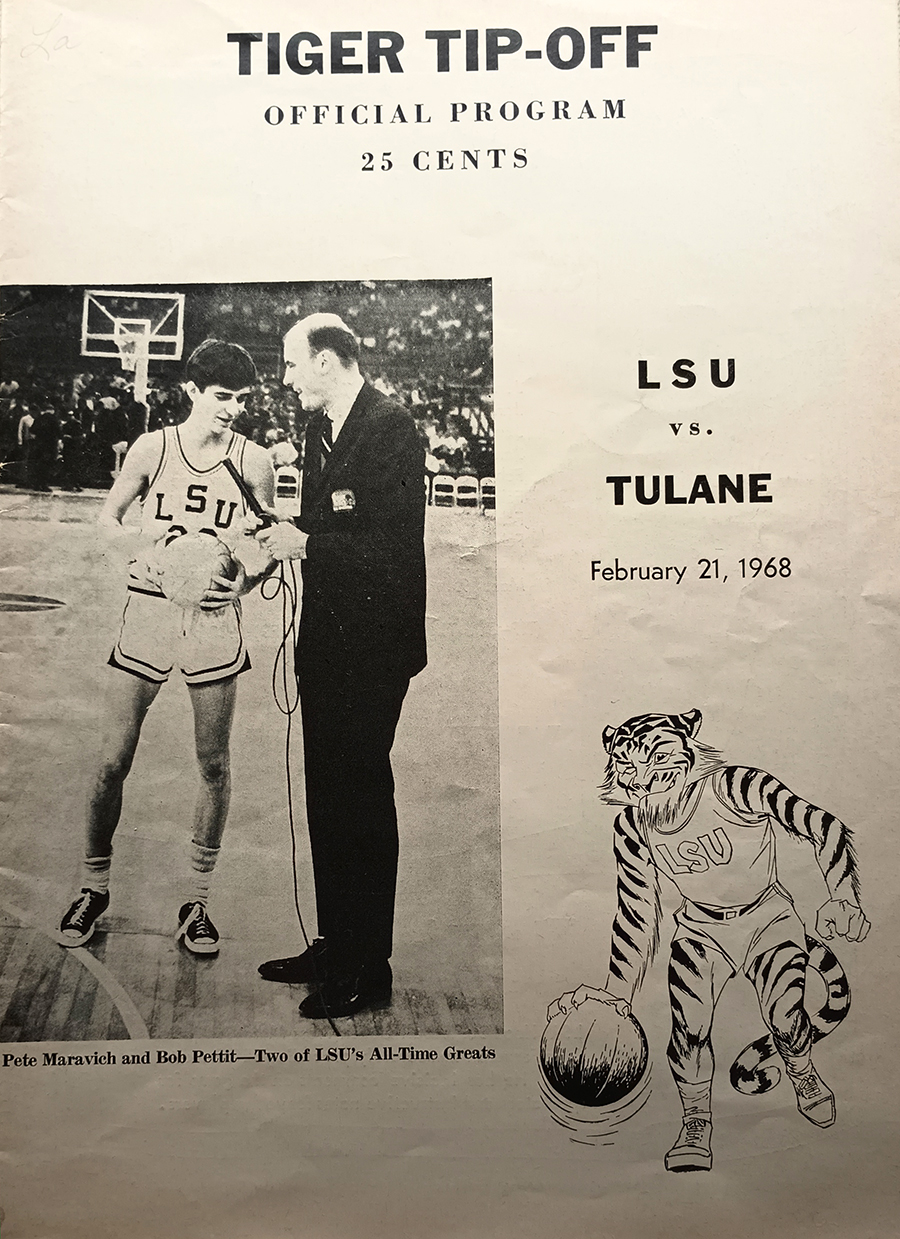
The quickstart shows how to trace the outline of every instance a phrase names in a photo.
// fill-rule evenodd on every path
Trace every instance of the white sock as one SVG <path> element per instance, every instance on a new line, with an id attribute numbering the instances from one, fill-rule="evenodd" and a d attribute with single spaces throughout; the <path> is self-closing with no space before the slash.
<path id="1" fill-rule="evenodd" d="M 811 1051 L 808 1050 L 801 1054 L 793 1055 L 782 1053 L 782 1057 L 784 1061 L 789 1075 L 794 1077 L 806 1075 L 809 1071 L 812 1065 L 811 1060 Z"/>
<path id="2" fill-rule="evenodd" d="M 219 856 L 220 847 L 210 848 L 191 840 L 189 853 L 192 872 L 188 902 L 199 902 L 206 908 L 209 895 L 211 876 Z"/>
<path id="3" fill-rule="evenodd" d="M 709 1114 L 711 1110 L 711 1094 L 712 1080 L 694 1083 L 681 1083 L 677 1085 L 686 1117 L 692 1114 Z"/>
<path id="4" fill-rule="evenodd" d="M 111 867 L 111 855 L 104 857 L 93 857 L 85 858 L 82 865 L 82 888 L 87 888 L 102 894 L 108 893 Z"/>

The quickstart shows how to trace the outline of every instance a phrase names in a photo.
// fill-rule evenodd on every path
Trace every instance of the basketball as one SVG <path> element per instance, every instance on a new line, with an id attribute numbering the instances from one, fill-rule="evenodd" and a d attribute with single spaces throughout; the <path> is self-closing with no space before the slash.
<path id="1" fill-rule="evenodd" d="M 648 1047 L 644 1031 L 634 1016 L 621 1017 L 613 1006 L 589 998 L 577 1008 L 565 1014 L 557 1014 L 549 1021 L 541 1041 L 540 1058 L 543 1074 L 555 1093 L 573 1103 L 587 1107 L 608 1106 L 626 1097 L 639 1083 L 647 1067 Z"/>
<path id="2" fill-rule="evenodd" d="M 179 535 L 166 545 L 159 557 L 161 573 L 161 586 L 166 597 L 182 607 L 199 609 L 214 576 L 223 576 L 231 580 L 237 576 L 238 566 L 228 547 L 216 537 L 205 533 Z"/>

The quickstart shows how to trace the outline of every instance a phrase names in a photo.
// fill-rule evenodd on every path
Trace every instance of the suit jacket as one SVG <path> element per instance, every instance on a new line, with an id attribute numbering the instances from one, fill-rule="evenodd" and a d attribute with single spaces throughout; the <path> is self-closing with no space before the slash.
<path id="1" fill-rule="evenodd" d="M 299 527 L 309 535 L 303 565 L 303 598 L 297 656 L 300 675 L 344 678 L 360 685 L 389 684 L 418 673 L 426 664 L 424 518 L 424 446 L 411 414 L 365 382 L 343 426 L 324 469 L 319 469 L 321 418 L 313 418 L 308 425 Z"/>

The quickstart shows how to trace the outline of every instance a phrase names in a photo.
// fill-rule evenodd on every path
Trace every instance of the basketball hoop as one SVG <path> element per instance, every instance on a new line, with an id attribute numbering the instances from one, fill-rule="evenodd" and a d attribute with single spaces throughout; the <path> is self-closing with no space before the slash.
<path id="1" fill-rule="evenodd" d="M 149 323 L 116 319 L 114 326 L 114 340 L 119 353 L 121 366 L 124 371 L 134 372 L 140 362 L 149 360 L 148 343 Z"/>
<path id="2" fill-rule="evenodd" d="M 135 371 L 138 357 L 138 336 L 127 333 L 120 336 L 117 340 L 122 368 L 126 371 Z"/>
<path id="3" fill-rule="evenodd" d="M 147 407 L 148 395 L 149 346 L 151 326 L 149 320 L 115 318 L 113 326 L 114 330 L 114 341 L 119 353 L 120 362 L 123 372 L 130 372 L 134 374 L 133 387 L 134 399 L 145 406 L 145 431 L 147 427 L 148 417 Z"/>
<path id="4" fill-rule="evenodd" d="M 184 293 L 124 290 L 101 290 L 85 289 L 82 314 L 81 352 L 84 357 L 118 358 L 123 372 L 133 374 L 134 399 L 148 408 L 148 380 L 149 362 L 177 361 L 181 358 L 183 343 Z M 149 418 L 148 410 L 145 415 L 145 429 Z"/>

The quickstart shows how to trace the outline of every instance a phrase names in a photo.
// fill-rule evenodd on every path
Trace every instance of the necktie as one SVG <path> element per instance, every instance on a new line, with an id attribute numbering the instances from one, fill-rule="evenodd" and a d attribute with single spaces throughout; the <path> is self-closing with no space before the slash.
<path id="1" fill-rule="evenodd" d="M 322 417 L 321 430 L 320 435 L 321 469 L 324 470 L 330 456 L 333 445 L 333 429 L 331 420 L 326 412 Z"/>

